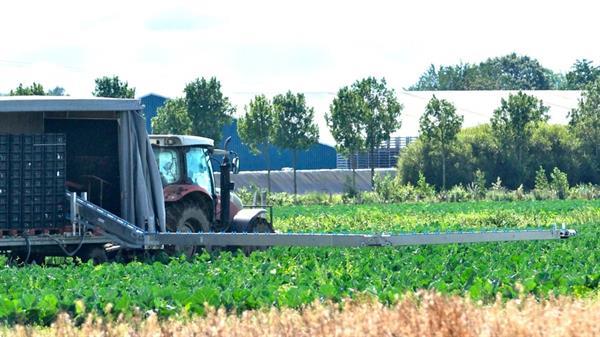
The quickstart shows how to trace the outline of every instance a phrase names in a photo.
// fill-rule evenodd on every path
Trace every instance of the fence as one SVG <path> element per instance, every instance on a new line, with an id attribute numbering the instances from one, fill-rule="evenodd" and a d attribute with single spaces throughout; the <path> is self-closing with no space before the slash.
<path id="1" fill-rule="evenodd" d="M 401 150 L 409 144 L 417 139 L 417 137 L 394 137 L 381 143 L 380 147 L 373 152 L 373 160 L 374 164 L 373 167 L 378 168 L 390 168 L 396 166 Z M 358 169 L 367 168 L 371 168 L 370 161 L 371 159 L 368 152 L 356 153 L 351 156 L 355 158 Z M 338 153 L 337 156 L 337 169 L 351 169 L 351 161 L 349 157 L 346 157 Z"/>

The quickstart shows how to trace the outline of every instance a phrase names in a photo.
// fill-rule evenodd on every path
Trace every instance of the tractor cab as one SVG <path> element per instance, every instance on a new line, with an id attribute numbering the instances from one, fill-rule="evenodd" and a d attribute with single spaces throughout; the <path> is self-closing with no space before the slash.
<path id="1" fill-rule="evenodd" d="M 214 149 L 214 144 L 213 140 L 203 137 L 191 136 L 152 135 L 150 138 L 164 188 L 170 185 L 194 185 L 199 187 L 210 196 L 214 197 L 216 193 L 213 171 L 210 157 Z"/>

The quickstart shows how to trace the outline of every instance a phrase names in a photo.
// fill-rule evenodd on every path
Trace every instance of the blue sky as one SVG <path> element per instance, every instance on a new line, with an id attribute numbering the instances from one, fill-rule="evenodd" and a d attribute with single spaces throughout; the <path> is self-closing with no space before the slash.
<path id="1" fill-rule="evenodd" d="M 515 52 L 538 58 L 543 65 L 557 71 L 566 72 L 577 58 L 589 58 L 600 64 L 597 15 L 600 6 L 591 1 L 431 1 L 211 1 L 31 1 L 4 1 L 0 10 L 0 31 L 4 32 L 0 42 L 0 92 L 6 92 L 22 83 L 40 82 L 47 88 L 61 85 L 72 96 L 87 96 L 93 89 L 93 79 L 103 75 L 118 75 L 137 88 L 138 95 L 154 92 L 167 96 L 180 96 L 184 85 L 199 76 L 218 76 L 225 91 L 240 108 L 252 93 L 275 94 L 289 89 L 309 93 L 308 99 L 330 95 L 342 86 L 369 75 L 386 78 L 397 91 L 413 84 L 429 64 L 454 64 L 460 62 L 478 62 L 488 57 Z"/>

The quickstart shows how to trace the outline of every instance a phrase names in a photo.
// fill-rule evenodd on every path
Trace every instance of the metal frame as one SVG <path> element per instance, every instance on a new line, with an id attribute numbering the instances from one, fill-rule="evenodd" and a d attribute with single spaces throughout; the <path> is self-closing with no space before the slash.
<path id="1" fill-rule="evenodd" d="M 66 193 L 71 205 L 71 219 L 73 227 L 73 234 L 69 236 L 64 235 L 20 237 L 8 237 L 0 238 L 0 248 L 8 249 L 29 244 L 33 246 L 62 244 L 67 245 L 79 243 L 83 234 L 84 244 L 114 243 L 123 248 L 136 249 L 161 249 L 164 245 L 193 246 L 211 246 L 260 247 L 282 246 L 291 247 L 372 247 L 422 245 L 458 244 L 473 243 L 523 241 L 567 239 L 576 235 L 575 230 L 555 227 L 551 229 L 510 230 L 460 232 L 379 234 L 342 234 L 320 233 L 156 233 L 150 233 L 72 193 Z M 100 228 L 105 232 L 101 235 L 85 235 L 86 228 Z"/>
<path id="2" fill-rule="evenodd" d="M 494 242 L 566 239 L 576 235 L 576 231 L 563 228 L 520 230 L 507 230 L 464 232 L 426 233 L 378 234 L 273 233 L 149 233 L 84 200 L 77 198 L 77 217 L 87 221 L 88 225 L 100 227 L 109 234 L 113 235 L 120 244 L 129 247 L 159 247 L 166 245 L 230 246 L 258 246 L 262 247 L 277 246 L 331 247 L 400 246 Z M 69 194 L 69 198 L 73 198 L 73 194 Z"/>
<path id="3" fill-rule="evenodd" d="M 145 236 L 145 245 L 155 245 L 159 244 L 170 245 L 231 246 L 258 246 L 262 247 L 279 246 L 323 247 L 354 247 L 428 245 L 515 241 L 549 240 L 567 238 L 575 234 L 571 232 L 565 232 L 556 228 L 548 230 L 541 229 L 531 230 L 497 231 L 465 232 L 393 234 L 328 234 L 306 233 L 192 233 L 188 234 L 170 233 L 149 234 Z"/>

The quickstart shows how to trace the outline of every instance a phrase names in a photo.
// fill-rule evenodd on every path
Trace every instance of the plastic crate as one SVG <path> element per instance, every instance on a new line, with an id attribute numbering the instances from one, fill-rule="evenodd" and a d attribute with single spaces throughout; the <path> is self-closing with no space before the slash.
<path id="1" fill-rule="evenodd" d="M 1 171 L 0 172 L 0 188 L 6 188 L 8 185 L 8 176 L 7 172 Z"/>
<path id="2" fill-rule="evenodd" d="M 62 134 L 39 134 L 11 135 L 1 134 L 0 139 L 0 212 L 4 211 L 5 216 L 0 218 L 0 226 L 16 229 L 21 228 L 38 228 L 58 226 L 63 226 L 65 211 L 64 200 L 66 169 L 66 136 Z"/>
<path id="3" fill-rule="evenodd" d="M 22 229 L 22 216 L 20 212 L 11 212 L 9 215 L 9 219 L 8 224 L 9 222 L 9 228 L 14 229 Z"/>
<path id="4" fill-rule="evenodd" d="M 28 194 L 24 193 L 23 198 L 23 203 L 26 204 L 32 204 L 30 205 L 37 204 L 43 204 L 43 196 L 39 195 L 32 194 Z"/>
<path id="5" fill-rule="evenodd" d="M 48 195 L 44 197 L 44 204 L 47 205 L 52 205 L 52 206 L 58 203 L 60 201 L 54 196 L 56 195 Z"/>

